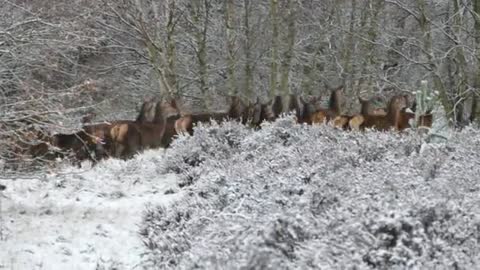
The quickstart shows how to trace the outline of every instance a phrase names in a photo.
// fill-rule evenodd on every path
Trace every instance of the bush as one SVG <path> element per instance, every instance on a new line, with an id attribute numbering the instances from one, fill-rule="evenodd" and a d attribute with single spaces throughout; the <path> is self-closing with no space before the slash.
<path id="1" fill-rule="evenodd" d="M 164 161 L 160 166 L 160 173 L 175 173 L 183 176 L 186 184 L 191 184 L 199 175 L 200 171 L 194 169 L 206 161 L 220 160 L 229 158 L 232 153 L 239 150 L 239 144 L 251 131 L 239 123 L 235 122 L 225 122 L 221 125 L 213 120 L 210 124 L 204 124 L 200 123 L 194 130 L 195 136 L 185 135 L 181 135 L 173 141 L 171 146 L 166 152 Z"/>
<path id="2" fill-rule="evenodd" d="M 149 255 L 146 266 L 176 269 L 214 269 L 307 269 L 330 268 L 363 269 L 447 268 L 470 269 L 480 262 L 478 244 L 480 237 L 478 198 L 479 183 L 476 179 L 480 149 L 479 130 L 466 128 L 446 144 L 426 144 L 422 136 L 411 132 L 399 134 L 390 132 L 345 132 L 326 126 L 295 125 L 292 116 L 286 116 L 272 123 L 264 124 L 261 130 L 253 131 L 238 124 L 228 122 L 223 125 L 198 126 L 194 136 L 179 138 L 168 152 L 162 168 L 184 175 L 194 175 L 185 190 L 189 196 L 168 210 L 161 208 L 150 208 L 146 212 L 141 231 Z M 185 163 L 185 157 L 197 160 L 195 164 Z"/>

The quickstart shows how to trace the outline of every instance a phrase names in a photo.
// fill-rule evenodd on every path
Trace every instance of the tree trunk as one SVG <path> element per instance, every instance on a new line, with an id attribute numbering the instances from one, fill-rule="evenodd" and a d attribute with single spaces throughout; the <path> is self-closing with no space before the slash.
<path id="1" fill-rule="evenodd" d="M 163 46 L 159 44 L 160 42 L 156 31 L 153 36 L 148 32 L 146 24 L 147 24 L 146 19 L 145 12 L 142 3 L 138 0 L 134 2 L 139 13 L 138 24 L 138 29 L 140 29 L 143 41 L 147 49 L 149 61 L 153 68 L 156 75 L 157 79 L 160 89 L 160 96 L 172 96 L 173 92 L 172 87 L 169 82 L 168 77 L 169 72 L 168 69 L 167 61 L 165 58 L 164 52 L 162 48 Z M 158 11 L 158 8 L 154 5 L 150 7 L 156 12 Z M 155 16 L 158 18 L 159 14 L 155 12 Z"/>
<path id="2" fill-rule="evenodd" d="M 198 63 L 198 72 L 199 76 L 198 80 L 201 93 L 204 100 L 205 109 L 210 110 L 210 103 L 211 99 L 208 87 L 208 77 L 207 54 L 207 37 L 209 18 L 209 7 L 208 0 L 192 0 L 192 5 L 191 12 L 195 37 L 196 41 L 196 55 Z M 204 21 L 201 22 L 202 15 L 200 14 L 204 11 L 203 17 Z M 202 8 L 201 2 L 203 2 L 203 6 Z"/>
<path id="3" fill-rule="evenodd" d="M 178 98 L 180 93 L 179 94 L 177 86 L 176 63 L 176 46 L 174 38 L 175 32 L 175 0 L 169 0 L 166 4 L 166 28 L 167 32 L 166 39 L 167 57 L 168 68 L 166 76 L 168 83 L 170 86 L 172 93 L 175 98 Z"/>
<path id="4" fill-rule="evenodd" d="M 319 62 L 318 59 L 321 53 L 322 48 L 319 44 L 315 49 L 312 54 L 311 61 L 307 62 L 303 66 L 303 73 L 304 77 L 301 84 L 302 93 L 306 95 L 314 95 L 313 87 L 317 79 L 317 66 Z"/>
<path id="5" fill-rule="evenodd" d="M 467 84 L 468 79 L 466 73 L 467 65 L 464 52 L 463 47 L 454 44 L 455 48 L 455 56 L 458 68 L 456 80 L 457 81 L 456 85 L 457 85 L 455 100 L 455 126 L 461 128 L 464 123 L 464 106 L 466 98 Z M 459 15 L 460 9 L 458 0 L 453 0 L 454 11 L 453 30 L 456 43 L 460 44 L 460 40 L 461 32 L 464 26 L 461 13 Z"/>
<path id="6" fill-rule="evenodd" d="M 250 26 L 250 11 L 251 5 L 250 0 L 244 0 L 244 35 L 245 41 L 244 45 L 245 61 L 245 94 L 248 98 L 253 99 L 253 72 L 254 68 L 253 65 L 252 52 L 253 48 L 252 34 Z"/>
<path id="7" fill-rule="evenodd" d="M 473 10 L 472 15 L 474 19 L 474 28 L 476 60 L 476 72 L 475 76 L 474 85 L 475 90 L 472 94 L 472 101 L 470 119 L 471 122 L 480 122 L 480 109 L 478 105 L 478 100 L 479 98 L 478 91 L 480 91 L 480 0 L 473 0 Z"/>
<path id="8" fill-rule="evenodd" d="M 278 94 L 277 92 L 278 88 L 277 83 L 278 85 L 278 34 L 278 26 L 279 22 L 278 17 L 278 0 L 270 0 L 270 15 L 272 26 L 272 35 L 271 58 L 271 63 L 270 86 L 270 96 L 272 97 Z"/>
<path id="9" fill-rule="evenodd" d="M 344 50 L 344 72 L 345 88 L 347 88 L 343 90 L 353 92 L 353 82 L 354 66 L 352 60 L 352 54 L 355 48 L 354 38 L 355 32 L 355 16 L 357 0 L 352 0 L 351 2 L 351 12 L 350 17 L 349 34 L 348 32 Z"/>
<path id="10" fill-rule="evenodd" d="M 378 34 L 378 17 L 383 8 L 383 0 L 369 0 L 367 5 L 369 5 L 367 14 L 369 15 L 369 22 L 368 29 L 366 34 L 368 41 L 365 46 L 365 56 L 363 63 L 363 67 L 361 73 L 361 80 L 360 89 L 372 89 L 374 80 L 371 69 L 376 66 L 377 56 L 375 49 L 375 44 Z"/>
<path id="11" fill-rule="evenodd" d="M 228 91 L 229 95 L 237 95 L 235 72 L 236 61 L 235 52 L 235 38 L 234 31 L 235 9 L 233 0 L 225 0 L 225 19 L 226 37 L 227 59 L 227 71 Z"/>
<path id="12" fill-rule="evenodd" d="M 294 5 L 293 0 L 287 0 L 287 4 L 286 11 L 289 14 L 286 16 L 288 25 L 287 28 L 287 34 L 286 43 L 287 47 L 283 59 L 281 69 L 280 92 L 281 95 L 286 96 L 290 94 L 289 83 L 289 78 L 292 60 L 294 52 L 295 34 L 296 31 L 295 26 L 296 14 Z"/>
<path id="13" fill-rule="evenodd" d="M 447 118 L 451 118 L 453 114 L 453 106 L 448 97 L 447 91 L 444 85 L 438 72 L 438 66 L 434 62 L 434 58 L 432 44 L 431 29 L 426 7 L 425 0 L 417 0 L 417 5 L 420 12 L 419 17 L 419 25 L 424 35 L 423 42 L 423 49 L 426 53 L 425 52 L 430 67 L 428 68 L 432 73 L 432 78 L 434 85 L 435 89 L 439 90 L 440 96 L 440 100 L 444 108 L 447 115 Z"/>

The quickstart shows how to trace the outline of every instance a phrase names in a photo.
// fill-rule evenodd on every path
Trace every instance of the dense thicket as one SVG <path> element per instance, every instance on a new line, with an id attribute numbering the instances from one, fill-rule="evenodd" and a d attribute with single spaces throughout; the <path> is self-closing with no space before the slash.
<path id="1" fill-rule="evenodd" d="M 480 144 L 478 130 L 468 128 L 455 134 L 447 144 L 425 143 L 423 136 L 409 133 L 404 134 L 343 132 L 326 126 L 297 126 L 290 116 L 266 125 L 259 131 L 255 132 L 235 123 L 196 128 L 194 137 L 183 137 L 176 141 L 159 164 L 160 172 L 175 172 L 183 179 L 185 197 L 170 207 L 151 207 L 146 211 L 140 233 L 148 251 L 145 267 L 168 269 L 359 269 L 470 269 L 479 263 L 480 213 L 477 209 L 479 183 L 477 179 Z"/>

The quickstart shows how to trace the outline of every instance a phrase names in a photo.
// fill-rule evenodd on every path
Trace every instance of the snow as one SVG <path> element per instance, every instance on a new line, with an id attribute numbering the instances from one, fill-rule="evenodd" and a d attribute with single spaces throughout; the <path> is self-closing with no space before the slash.
<path id="1" fill-rule="evenodd" d="M 168 206 L 171 202 L 179 198 L 181 193 L 164 192 L 178 190 L 176 176 L 172 174 L 158 175 L 155 164 L 161 159 L 163 150 L 148 151 L 130 161 L 108 160 L 99 164 L 94 168 L 80 169 L 68 166 L 54 174 L 44 175 L 38 179 L 0 180 L 8 188 L 1 194 L 0 269 L 95 269 L 101 267 L 108 269 L 115 267 L 119 269 L 133 269 L 140 263 L 143 245 L 138 235 L 138 225 L 141 221 L 146 205 L 151 204 Z"/>
<path id="2" fill-rule="evenodd" d="M 196 128 L 194 137 L 182 137 L 174 142 L 161 166 L 162 171 L 178 173 L 187 196 L 169 208 L 149 208 L 142 223 L 141 234 L 148 250 L 144 266 L 149 269 L 453 269 L 473 269 L 480 261 L 479 182 L 480 164 L 480 130 L 469 127 L 453 134 L 440 142 L 431 142 L 427 136 L 410 132 L 347 132 L 324 126 L 304 126 L 295 124 L 292 117 L 285 117 L 263 126 L 261 130 L 253 131 L 234 123 Z"/>
<path id="3" fill-rule="evenodd" d="M 0 268 L 12 269 L 453 269 L 474 269 L 480 262 L 480 180 L 480 130 L 476 127 L 468 127 L 461 131 L 443 130 L 446 138 L 432 141 L 427 135 L 413 132 L 346 132 L 323 125 L 317 126 L 296 125 L 291 115 L 263 125 L 260 130 L 253 130 L 234 122 L 198 126 L 194 136 L 179 136 L 168 150 L 149 150 L 128 161 L 110 159 L 91 169 L 80 169 L 65 165 L 54 172 L 31 179 L 0 180 L 8 188 L 1 194 Z"/>

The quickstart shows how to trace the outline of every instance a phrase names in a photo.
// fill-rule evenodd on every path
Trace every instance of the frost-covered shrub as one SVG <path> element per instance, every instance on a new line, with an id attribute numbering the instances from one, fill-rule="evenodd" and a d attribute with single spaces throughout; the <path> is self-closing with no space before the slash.
<path id="1" fill-rule="evenodd" d="M 424 137 L 413 132 L 396 133 L 388 132 L 345 132 L 325 125 L 311 126 L 294 124 L 292 116 L 285 116 L 272 123 L 264 123 L 261 130 L 255 131 L 243 127 L 236 123 L 198 127 L 194 136 L 179 139 L 167 153 L 164 168 L 173 168 L 186 157 L 201 157 L 201 161 L 193 166 L 184 162 L 178 173 L 195 177 L 184 190 L 189 195 L 173 207 L 166 209 L 153 207 L 147 210 L 141 230 L 149 260 L 145 267 L 175 269 L 429 269 L 471 269 L 480 263 L 480 211 L 478 207 L 480 184 L 476 176 L 480 174 L 480 130 L 468 128 L 460 132 L 445 144 L 427 144 Z"/>
<path id="2" fill-rule="evenodd" d="M 478 263 L 478 253 L 480 249 L 478 245 L 480 234 L 480 220 L 457 206 L 443 203 L 439 203 L 432 206 L 421 205 L 414 210 L 403 213 L 394 212 L 387 216 L 376 216 L 365 224 L 369 233 L 373 235 L 375 240 L 367 254 L 363 258 L 364 262 L 375 268 L 389 268 L 397 266 L 408 267 L 427 267 L 432 268 L 446 266 L 468 269 Z M 470 260 L 476 256 L 476 260 Z"/>
<path id="3" fill-rule="evenodd" d="M 208 160 L 219 160 L 227 158 L 238 148 L 240 143 L 247 134 L 252 132 L 238 122 L 228 122 L 218 123 L 213 121 L 208 124 L 199 123 L 194 129 L 195 136 L 185 135 L 181 135 L 173 141 L 172 145 L 166 152 L 164 160 L 160 165 L 161 172 L 166 173 L 176 173 L 184 176 L 185 184 L 190 184 L 198 177 L 199 173 L 195 168 Z"/>

